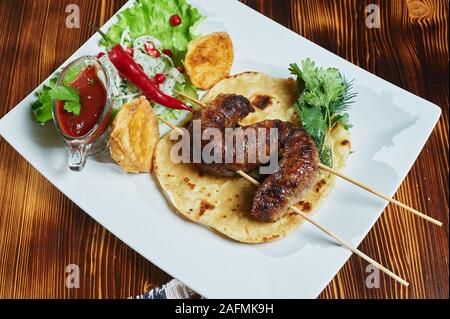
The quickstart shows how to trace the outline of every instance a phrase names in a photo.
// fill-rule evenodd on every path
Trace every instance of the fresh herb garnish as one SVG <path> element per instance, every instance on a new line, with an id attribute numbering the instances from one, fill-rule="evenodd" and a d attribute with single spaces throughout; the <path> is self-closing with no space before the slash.
<path id="1" fill-rule="evenodd" d="M 291 64 L 290 69 L 291 73 L 297 76 L 297 79 L 300 95 L 297 101 L 297 110 L 304 129 L 315 141 L 320 153 L 320 159 L 323 164 L 332 167 L 333 165 L 333 149 L 327 138 L 336 125 L 341 124 L 346 130 L 352 127 L 349 120 L 349 114 L 346 112 L 356 96 L 352 91 L 352 83 L 346 80 L 338 70 L 334 68 L 325 69 L 320 67 L 316 67 L 315 63 L 308 58 L 301 63 L 301 68 L 296 64 Z"/>
<path id="2" fill-rule="evenodd" d="M 75 115 L 76 116 L 80 116 L 81 108 L 80 97 L 76 89 L 68 86 L 60 86 L 55 88 L 50 92 L 50 96 L 51 96 L 53 100 L 63 101 L 65 102 L 64 106 L 64 110 Z"/>
<path id="3" fill-rule="evenodd" d="M 50 94 L 55 87 L 56 86 L 57 78 L 52 78 L 47 85 L 44 85 L 41 91 L 37 93 L 37 99 L 32 105 L 32 110 L 35 116 L 37 122 L 42 125 L 52 120 L 53 116 L 52 113 L 53 103 L 53 99 Z"/>
<path id="4" fill-rule="evenodd" d="M 65 101 L 64 110 L 73 114 L 76 116 L 80 115 L 81 108 L 80 97 L 78 93 L 75 89 L 68 86 L 62 86 L 56 87 L 57 78 L 52 78 L 47 85 L 44 85 L 42 90 L 37 93 L 38 99 L 33 103 L 32 108 L 34 114 L 37 122 L 42 125 L 45 124 L 53 119 L 53 101 L 58 100 Z"/>
<path id="5" fill-rule="evenodd" d="M 77 116 L 81 115 L 80 114 L 81 108 L 80 97 L 76 89 L 68 86 L 60 86 L 55 88 L 50 92 L 50 96 L 51 96 L 53 100 L 63 101 L 65 102 L 64 106 L 64 110 Z"/>
<path id="6" fill-rule="evenodd" d="M 64 86 L 60 86 L 56 88 L 55 88 L 50 92 L 50 96 L 55 100 L 66 101 L 79 101 L 79 96 L 75 88 Z"/>

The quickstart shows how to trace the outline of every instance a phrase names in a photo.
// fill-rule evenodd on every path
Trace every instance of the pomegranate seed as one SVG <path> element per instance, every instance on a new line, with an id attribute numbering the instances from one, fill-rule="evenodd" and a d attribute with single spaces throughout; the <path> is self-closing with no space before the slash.
<path id="1" fill-rule="evenodd" d="M 162 53 L 168 56 L 171 57 L 173 56 L 173 52 L 169 49 L 165 49 L 161 51 L 164 52 Z"/>
<path id="2" fill-rule="evenodd" d="M 154 80 L 155 78 L 155 82 L 158 84 L 161 84 L 165 82 L 166 78 L 167 77 L 163 74 L 159 73 L 160 74 L 156 74 Z"/>
<path id="3" fill-rule="evenodd" d="M 100 58 L 106 55 L 106 53 L 102 52 L 100 52 L 97 56 L 97 58 Z"/>
<path id="4" fill-rule="evenodd" d="M 184 66 L 180 66 L 176 68 L 178 69 L 177 70 L 181 73 L 183 73 L 181 74 L 185 73 L 185 69 Z"/>
<path id="5" fill-rule="evenodd" d="M 182 22 L 182 20 L 180 16 L 176 14 L 172 16 L 171 16 L 170 20 L 170 24 L 174 27 L 179 26 Z"/>
<path id="6" fill-rule="evenodd" d="M 152 49 L 148 51 L 148 54 L 153 57 L 155 58 L 159 58 L 161 55 L 161 53 L 156 49 Z"/>
<path id="7" fill-rule="evenodd" d="M 144 48 L 148 54 L 151 50 L 157 49 L 156 48 L 153 42 L 149 41 L 144 44 Z"/>
<path id="8" fill-rule="evenodd" d="M 125 50 L 132 58 L 134 54 L 134 49 L 132 48 L 126 48 Z"/>

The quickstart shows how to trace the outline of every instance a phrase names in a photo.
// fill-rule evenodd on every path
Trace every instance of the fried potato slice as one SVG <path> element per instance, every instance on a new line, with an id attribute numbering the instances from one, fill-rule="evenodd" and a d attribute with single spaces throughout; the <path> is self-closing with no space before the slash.
<path id="1" fill-rule="evenodd" d="M 155 113 L 150 104 L 144 96 L 123 106 L 113 122 L 110 138 L 110 152 L 112 157 L 126 173 L 141 173 L 150 172 L 152 168 L 152 159 L 154 150 L 160 136 L 158 122 Z"/>
<path id="2" fill-rule="evenodd" d="M 191 42 L 188 47 L 188 52 L 185 59 L 185 68 L 192 82 L 196 87 L 204 90 L 209 89 L 214 85 L 229 75 L 234 61 L 234 52 L 232 40 L 228 33 L 224 32 L 217 32 L 202 37 Z"/>

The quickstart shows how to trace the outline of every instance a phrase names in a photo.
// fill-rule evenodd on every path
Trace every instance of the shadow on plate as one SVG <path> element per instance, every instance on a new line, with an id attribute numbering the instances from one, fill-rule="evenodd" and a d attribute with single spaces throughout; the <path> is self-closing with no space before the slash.
<path id="1" fill-rule="evenodd" d="M 50 149 L 63 148 L 64 144 L 60 138 L 54 126 L 53 122 L 47 124 L 43 126 L 36 123 L 31 111 L 30 114 L 30 123 L 32 123 L 30 127 L 30 135 L 35 143 L 41 147 L 46 149 Z"/>
<path id="2" fill-rule="evenodd" d="M 365 178 L 361 181 L 376 188 L 381 189 L 397 184 L 399 177 L 394 168 L 384 161 L 377 160 L 376 156 L 381 150 L 395 146 L 395 137 L 411 127 L 417 122 L 417 118 L 406 112 L 404 108 L 394 104 L 392 95 L 384 92 L 380 94 L 367 87 L 355 87 L 355 91 L 359 94 L 351 112 L 352 118 L 362 119 L 355 127 L 354 131 L 360 132 L 360 136 L 352 136 L 352 143 L 356 154 L 350 156 L 347 165 L 347 171 L 351 171 L 352 176 Z M 379 212 L 377 210 L 384 202 L 378 198 L 366 192 L 360 191 L 341 193 L 345 190 L 334 189 L 321 209 L 315 213 L 315 219 L 320 216 L 322 220 L 326 219 L 326 223 L 332 231 L 342 229 L 336 233 L 347 240 L 358 238 L 364 235 L 367 229 L 371 228 Z M 313 245 L 325 249 L 338 245 L 332 238 L 317 231 L 306 231 L 302 224 L 297 231 L 281 241 L 253 246 L 262 254 L 275 257 L 285 257 L 296 253 L 307 245 Z M 369 206 L 372 211 L 370 217 L 361 218 L 361 211 Z M 347 207 L 352 210 L 335 212 L 334 207 Z M 346 227 L 343 223 L 351 221 L 351 226 Z M 339 201 L 339 203 L 331 205 L 330 201 Z M 343 182 L 338 181 L 337 186 Z M 336 198 L 335 194 L 340 196 Z M 332 227 L 336 225 L 341 227 Z"/>

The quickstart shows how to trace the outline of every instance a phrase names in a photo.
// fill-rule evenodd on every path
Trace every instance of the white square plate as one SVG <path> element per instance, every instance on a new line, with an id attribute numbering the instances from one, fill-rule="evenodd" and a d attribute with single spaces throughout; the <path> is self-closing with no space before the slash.
<path id="1" fill-rule="evenodd" d="M 34 123 L 30 109 L 34 96 L 33 92 L 0 121 L 0 134 L 29 162 L 61 191 L 97 221 L 123 241 L 156 265 L 208 298 L 316 298 L 352 254 L 309 224 L 304 224 L 288 238 L 270 244 L 248 245 L 227 240 L 202 227 L 183 220 L 172 211 L 150 175 L 127 175 L 109 161 L 90 160 L 82 173 L 70 172 L 66 165 L 66 151 L 51 125 L 43 128 Z M 319 65 L 338 67 L 348 79 L 355 79 L 355 90 L 359 95 L 350 113 L 353 125 L 352 142 L 355 153 L 349 159 L 345 173 L 388 194 L 393 195 L 412 166 L 432 131 L 440 115 L 440 108 L 367 72 L 318 46 L 234 0 L 190 0 L 207 18 L 199 30 L 203 33 L 224 30 L 230 33 L 235 43 L 236 58 L 233 73 L 252 70 L 264 72 L 274 76 L 289 77 L 288 64 L 310 57 Z M 360 243 L 384 210 L 387 203 L 339 180 L 326 203 L 313 218 L 356 245 Z M 95 35 L 72 56 L 69 61 L 81 55 L 98 53 L 99 36 Z M 115 21 L 114 17 L 104 27 L 104 31 Z M 269 42 L 272 49 L 266 50 Z"/>

